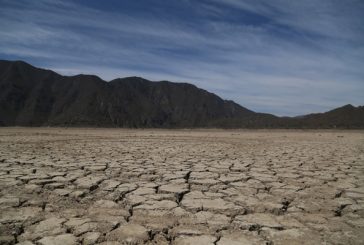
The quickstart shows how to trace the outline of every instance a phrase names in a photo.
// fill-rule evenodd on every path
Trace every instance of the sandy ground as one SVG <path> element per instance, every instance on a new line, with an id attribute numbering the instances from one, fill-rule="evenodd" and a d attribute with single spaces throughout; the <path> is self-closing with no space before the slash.
<path id="1" fill-rule="evenodd" d="M 17 242 L 24 244 L 62 245 L 75 244 L 219 244 L 364 244 L 364 131 L 304 131 L 264 130 L 258 131 L 236 130 L 133 130 L 111 129 L 0 128 L 0 244 L 12 244 Z"/>

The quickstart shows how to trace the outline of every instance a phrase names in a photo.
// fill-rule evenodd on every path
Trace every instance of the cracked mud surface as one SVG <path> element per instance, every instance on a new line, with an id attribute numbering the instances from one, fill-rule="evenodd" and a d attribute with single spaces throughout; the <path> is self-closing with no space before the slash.
<path id="1" fill-rule="evenodd" d="M 0 244 L 40 244 L 44 245 L 99 244 L 311 244 L 364 244 L 364 131 L 261 131 L 183 130 L 176 131 L 158 130 L 7 128 L 0 128 Z"/>

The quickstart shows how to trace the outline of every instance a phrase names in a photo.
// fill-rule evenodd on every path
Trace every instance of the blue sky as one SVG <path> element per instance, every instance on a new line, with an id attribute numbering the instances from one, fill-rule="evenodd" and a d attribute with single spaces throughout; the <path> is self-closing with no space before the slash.
<path id="1" fill-rule="evenodd" d="M 153 80 L 168 80 L 176 82 L 188 82 L 215 93 L 225 99 L 230 99 L 252 110 L 280 115 L 298 115 L 314 112 L 322 112 L 345 104 L 364 105 L 364 0 L 308 0 L 302 1 L 280 0 L 126 0 L 97 1 L 93 0 L 72 1 L 50 0 L 0 0 L 0 59 L 23 60 L 37 66 L 51 69 L 65 75 L 83 74 L 96 74 L 105 80 L 134 75 Z"/>

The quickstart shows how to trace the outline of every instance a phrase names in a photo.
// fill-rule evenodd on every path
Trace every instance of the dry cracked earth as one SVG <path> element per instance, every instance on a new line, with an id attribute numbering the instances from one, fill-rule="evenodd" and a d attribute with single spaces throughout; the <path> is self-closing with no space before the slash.
<path id="1" fill-rule="evenodd" d="M 46 128 L 0 128 L 0 244 L 48 245 L 97 244 L 215 244 L 220 245 L 235 244 L 364 244 L 364 131 L 290 131 L 274 130 L 270 131 L 177 130 L 68 129 Z"/>

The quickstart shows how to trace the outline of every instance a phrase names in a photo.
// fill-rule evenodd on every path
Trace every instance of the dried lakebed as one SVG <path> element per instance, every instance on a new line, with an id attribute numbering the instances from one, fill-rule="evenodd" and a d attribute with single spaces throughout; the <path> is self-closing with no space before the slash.
<path id="1" fill-rule="evenodd" d="M 0 128 L 0 244 L 39 244 L 43 245 L 102 244 L 262 244 L 364 244 L 364 131 L 291 131 L 274 130 L 270 131 L 218 130 L 148 130 L 93 129 Z"/>

